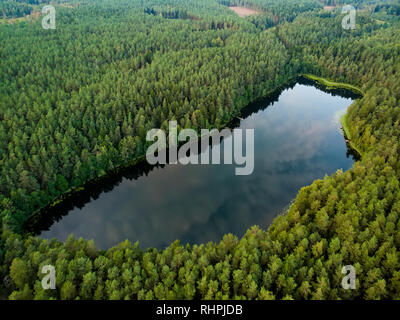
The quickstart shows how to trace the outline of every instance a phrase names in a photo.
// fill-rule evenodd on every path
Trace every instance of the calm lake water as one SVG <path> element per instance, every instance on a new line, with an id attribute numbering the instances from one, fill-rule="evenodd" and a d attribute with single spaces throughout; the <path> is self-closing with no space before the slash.
<path id="1" fill-rule="evenodd" d="M 300 188 L 339 169 L 347 170 L 353 163 L 353 157 L 349 155 L 339 122 L 340 117 L 351 103 L 352 99 L 330 94 L 308 85 L 298 84 L 291 88 L 283 90 L 276 102 L 265 100 L 251 106 L 242 114 L 241 128 L 254 128 L 255 148 L 254 173 L 248 176 L 235 176 L 235 165 L 168 165 L 162 168 L 156 167 L 139 174 L 132 174 L 130 179 L 123 176 L 90 195 L 75 208 L 73 204 L 60 216 L 47 223 L 39 232 L 41 238 L 55 238 L 65 241 L 70 234 L 87 239 L 94 239 L 98 248 L 106 249 L 128 239 L 134 242 L 138 241 L 143 249 L 150 247 L 163 248 L 178 238 L 183 243 L 197 244 L 220 240 L 224 234 L 231 233 L 241 237 L 249 227 L 256 225 L 266 229 L 275 217 L 285 209 L 295 197 Z"/>

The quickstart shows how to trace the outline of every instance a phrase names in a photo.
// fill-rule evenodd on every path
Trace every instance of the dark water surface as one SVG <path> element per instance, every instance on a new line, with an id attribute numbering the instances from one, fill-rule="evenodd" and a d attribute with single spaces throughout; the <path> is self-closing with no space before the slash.
<path id="1" fill-rule="evenodd" d="M 247 117 L 239 123 L 241 128 L 253 128 L 255 137 L 255 157 L 253 174 L 248 176 L 235 176 L 235 165 L 168 165 L 163 168 L 159 167 L 149 168 L 119 177 L 87 195 L 84 199 L 72 204 L 50 220 L 36 227 L 42 238 L 55 238 L 65 241 L 70 234 L 87 239 L 94 239 L 98 248 L 106 249 L 128 239 L 134 242 L 138 241 L 143 249 L 150 247 L 163 248 L 178 238 L 183 243 L 197 244 L 220 240 L 224 234 L 231 233 L 241 237 L 248 228 L 254 225 L 267 228 L 275 216 L 283 211 L 295 197 L 300 188 L 339 169 L 347 170 L 353 163 L 353 157 L 349 155 L 339 122 L 340 117 L 351 103 L 352 99 L 330 94 L 308 85 L 298 84 L 281 92 L 277 102 L 261 101 L 245 110 L 242 117 Z"/>

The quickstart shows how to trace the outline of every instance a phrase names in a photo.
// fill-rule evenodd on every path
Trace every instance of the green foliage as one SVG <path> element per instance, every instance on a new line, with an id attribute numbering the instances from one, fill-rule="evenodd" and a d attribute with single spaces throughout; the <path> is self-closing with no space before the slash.
<path id="1" fill-rule="evenodd" d="M 1 1 L 0 4 L 0 12 L 2 16 L 3 17 L 8 18 L 12 18 L 21 17 L 27 15 L 28 15 L 32 12 L 33 8 L 33 7 L 25 3 L 20 3 L 20 2 L 5 0 L 7 1 Z"/>
<path id="2" fill-rule="evenodd" d="M 400 137 L 400 35 L 398 22 L 393 18 L 378 23 L 364 1 L 356 1 L 360 8 L 356 30 L 342 30 L 340 11 L 321 11 L 321 2 L 288 0 L 220 1 L 207 0 L 193 1 L 130 1 L 83 1 L 77 10 L 68 7 L 57 10 L 57 29 L 52 33 L 42 29 L 39 21 L 24 26 L 0 25 L 0 98 L 0 218 L 2 234 L 0 245 L 0 275 L 5 287 L 0 289 L 9 299 L 396 299 L 400 298 L 399 250 L 400 246 L 400 164 L 398 152 Z M 70 189 L 144 154 L 146 131 L 151 128 L 160 127 L 170 119 L 176 119 L 182 128 L 221 127 L 251 101 L 268 93 L 301 72 L 360 87 L 365 94 L 349 108 L 346 119 L 352 142 L 362 152 L 362 159 L 348 172 L 339 171 L 302 189 L 286 214 L 278 216 L 267 231 L 252 227 L 241 240 L 227 234 L 221 242 L 183 247 L 177 240 L 164 250 L 149 249 L 145 252 L 128 241 L 106 251 L 98 251 L 93 242 L 71 237 L 64 243 L 22 236 L 16 233 L 32 213 L 51 202 Z M 43 291 L 40 286 L 41 268 L 46 263 L 56 267 L 56 291 Z M 357 270 L 357 287 L 354 291 L 341 289 L 342 266 L 352 264 Z M 247 5 L 262 11 L 259 17 L 239 18 L 224 5 Z M 381 14 L 394 9 L 379 7 Z"/>

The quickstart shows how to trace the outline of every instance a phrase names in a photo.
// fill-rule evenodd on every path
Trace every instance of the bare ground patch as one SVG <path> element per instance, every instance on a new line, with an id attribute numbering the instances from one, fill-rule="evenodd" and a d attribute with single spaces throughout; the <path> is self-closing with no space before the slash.
<path id="1" fill-rule="evenodd" d="M 258 14 L 259 12 L 259 11 L 243 7 L 236 6 L 232 6 L 228 8 L 232 10 L 241 17 L 246 17 L 252 15 Z"/>

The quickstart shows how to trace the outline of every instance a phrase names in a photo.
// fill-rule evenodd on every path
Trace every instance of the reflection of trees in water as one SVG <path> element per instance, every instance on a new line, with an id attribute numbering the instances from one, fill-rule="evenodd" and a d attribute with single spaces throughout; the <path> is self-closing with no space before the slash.
<path id="1" fill-rule="evenodd" d="M 77 192 L 70 195 L 60 203 L 56 205 L 46 207 L 29 219 L 24 226 L 24 232 L 37 235 L 44 231 L 48 231 L 52 224 L 58 221 L 72 210 L 76 208 L 82 209 L 86 204 L 98 199 L 103 192 L 110 192 L 116 187 L 125 179 L 136 180 L 143 176 L 148 176 L 150 172 L 159 167 L 163 168 L 166 165 L 150 165 L 145 161 L 143 161 L 133 166 L 121 169 L 116 173 L 111 173 L 94 181 L 89 181 L 83 186 L 83 190 Z"/>
<path id="2" fill-rule="evenodd" d="M 76 208 L 82 209 L 86 204 L 98 199 L 103 192 L 110 192 L 125 179 L 132 180 L 136 180 L 143 176 L 148 176 L 150 172 L 159 167 L 162 168 L 166 165 L 150 165 L 144 160 L 138 164 L 125 168 L 120 169 L 96 180 L 87 182 L 83 187 L 83 190 L 70 194 L 67 198 L 57 205 L 49 206 L 44 208 L 29 219 L 24 226 L 24 232 L 37 235 L 44 231 L 49 230 L 52 225 L 64 217 L 72 210 Z M 251 103 L 242 110 L 240 114 L 240 118 L 246 118 L 257 112 L 264 110 L 269 106 L 278 101 L 283 90 L 294 88 L 296 84 L 316 87 L 321 90 L 334 96 L 338 96 L 355 99 L 360 96 L 344 89 L 334 89 L 328 90 L 323 86 L 316 82 L 301 76 L 274 91 L 266 98 L 261 98 Z M 359 155 L 348 146 L 346 157 L 352 156 L 354 160 L 359 160 Z M 236 116 L 228 125 L 229 128 L 235 128 L 240 126 L 240 119 Z"/>

